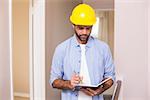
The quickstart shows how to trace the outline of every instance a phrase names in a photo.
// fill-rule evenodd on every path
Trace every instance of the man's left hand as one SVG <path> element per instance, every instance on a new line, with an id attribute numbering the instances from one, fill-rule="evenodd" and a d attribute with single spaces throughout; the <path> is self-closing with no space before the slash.
<path id="1" fill-rule="evenodd" d="M 91 88 L 82 88 L 79 90 L 90 96 L 95 96 L 100 94 L 105 90 L 101 87 L 100 87 L 95 90 Z"/>

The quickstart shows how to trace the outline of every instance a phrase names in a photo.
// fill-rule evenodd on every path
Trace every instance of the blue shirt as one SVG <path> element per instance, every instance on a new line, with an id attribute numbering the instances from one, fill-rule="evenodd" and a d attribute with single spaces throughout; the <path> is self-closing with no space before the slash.
<path id="1" fill-rule="evenodd" d="M 52 84 L 54 80 L 60 78 L 58 79 L 70 80 L 72 75 L 74 72 L 79 73 L 80 73 L 81 52 L 81 49 L 79 44 L 77 40 L 75 34 L 74 36 L 68 39 L 60 44 L 56 47 L 52 62 L 51 71 L 51 76 L 50 83 Z M 107 44 L 97 39 L 90 36 L 86 45 L 86 55 L 87 65 L 89 72 L 91 83 L 91 84 L 96 85 L 102 81 L 104 79 L 102 78 L 112 77 L 113 81 L 115 78 L 115 71 L 114 64 L 113 62 L 111 53 L 109 48 Z M 77 100 L 78 98 L 78 91 L 64 90 L 62 90 L 61 97 L 62 100 Z M 95 96 L 94 95 L 93 100 L 103 100 L 103 98 L 102 93 L 101 95 Z"/>

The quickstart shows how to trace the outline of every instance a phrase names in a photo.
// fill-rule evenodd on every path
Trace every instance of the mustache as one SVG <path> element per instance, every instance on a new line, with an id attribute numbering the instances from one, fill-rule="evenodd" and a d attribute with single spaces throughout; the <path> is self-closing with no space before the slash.
<path id="1" fill-rule="evenodd" d="M 78 35 L 81 36 L 89 36 L 85 34 L 81 34 L 83 35 Z"/>

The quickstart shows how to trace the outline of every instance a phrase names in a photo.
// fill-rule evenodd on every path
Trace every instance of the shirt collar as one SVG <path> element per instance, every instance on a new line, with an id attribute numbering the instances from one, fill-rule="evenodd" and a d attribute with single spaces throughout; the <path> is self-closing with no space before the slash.
<path id="1" fill-rule="evenodd" d="M 74 33 L 72 40 L 72 42 L 75 47 L 79 47 L 80 45 L 77 40 L 75 35 Z M 91 36 L 90 36 L 86 44 L 86 47 L 91 47 L 92 45 L 92 40 L 95 39 Z"/>

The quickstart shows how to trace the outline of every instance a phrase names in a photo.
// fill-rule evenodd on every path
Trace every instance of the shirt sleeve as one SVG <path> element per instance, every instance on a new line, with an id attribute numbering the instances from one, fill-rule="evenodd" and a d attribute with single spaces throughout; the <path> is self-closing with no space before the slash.
<path id="1" fill-rule="evenodd" d="M 58 46 L 55 50 L 52 61 L 51 69 L 50 76 L 50 81 L 49 81 L 52 86 L 53 81 L 57 79 L 62 79 L 63 75 L 63 49 Z"/>
<path id="2" fill-rule="evenodd" d="M 104 65 L 105 63 L 104 68 L 105 66 L 104 71 L 104 78 L 106 78 L 111 77 L 114 82 L 115 80 L 115 69 L 114 62 L 113 61 L 111 52 L 109 47 L 108 44 L 105 50 L 104 57 Z"/>

